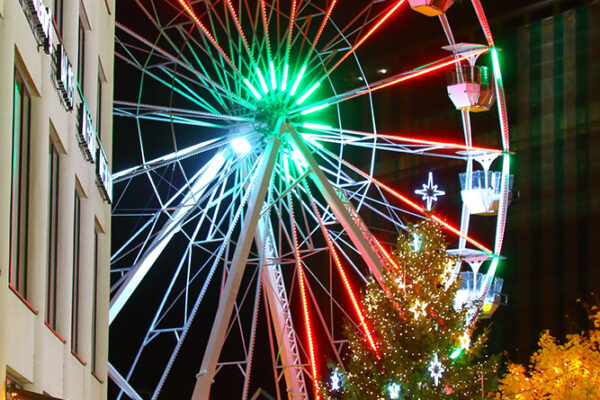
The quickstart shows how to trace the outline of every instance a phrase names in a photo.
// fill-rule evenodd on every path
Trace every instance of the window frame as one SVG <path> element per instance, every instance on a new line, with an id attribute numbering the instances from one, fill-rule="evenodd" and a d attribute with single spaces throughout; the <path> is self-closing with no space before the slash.
<path id="1" fill-rule="evenodd" d="M 15 66 L 14 70 L 13 87 L 12 138 L 11 191 L 10 198 L 9 273 L 8 281 L 11 288 L 25 299 L 27 298 L 28 260 L 28 230 L 29 202 L 30 159 L 31 121 L 31 96 L 20 71 Z"/>
<path id="2" fill-rule="evenodd" d="M 47 282 L 46 305 L 46 312 L 45 321 L 53 330 L 57 331 L 57 316 L 58 278 L 59 274 L 58 261 L 58 248 L 60 205 L 60 193 L 59 189 L 60 179 L 60 153 L 57 147 L 51 138 L 49 140 L 49 158 L 48 179 L 49 183 L 48 196 L 48 223 L 47 254 Z"/>
<path id="3" fill-rule="evenodd" d="M 78 22 L 78 37 L 77 72 L 77 81 L 82 99 L 82 101 L 84 96 L 85 80 L 85 35 L 86 27 L 81 17 L 79 17 Z"/>
<path id="4" fill-rule="evenodd" d="M 80 354 L 80 331 L 79 327 L 80 321 L 80 287 L 81 265 L 81 214 L 82 196 L 76 187 L 74 195 L 73 212 L 73 244 L 72 277 L 71 310 L 71 352 L 77 355 Z"/>
<path id="5" fill-rule="evenodd" d="M 92 300 L 91 349 L 90 369 L 92 373 L 98 373 L 98 297 L 98 283 L 99 263 L 100 233 L 97 225 L 94 230 L 94 252 L 92 286 L 93 295 Z"/>
<path id="6" fill-rule="evenodd" d="M 62 40 L 64 9 L 64 0 L 53 0 L 52 10 L 52 14 L 54 22 L 55 27 L 58 33 Z"/>

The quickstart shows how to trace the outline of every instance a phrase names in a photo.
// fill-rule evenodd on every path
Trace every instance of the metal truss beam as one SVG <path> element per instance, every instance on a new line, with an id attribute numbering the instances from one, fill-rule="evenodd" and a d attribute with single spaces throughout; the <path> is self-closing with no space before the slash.
<path id="1" fill-rule="evenodd" d="M 190 190 L 183 199 L 178 208 L 156 236 L 146 251 L 139 260 L 129 271 L 124 281 L 110 301 L 109 316 L 109 324 L 111 324 L 129 299 L 169 242 L 178 230 L 178 226 L 188 213 L 194 210 L 192 206 L 206 189 L 209 184 L 223 167 L 226 161 L 226 158 L 221 151 L 210 160 L 202 169 L 198 176 L 197 180 L 191 185 Z"/>
<path id="2" fill-rule="evenodd" d="M 339 194 L 327 179 L 309 150 L 302 139 L 291 125 L 286 122 L 285 126 L 288 136 L 304 158 L 310 169 L 310 177 L 317 187 L 331 208 L 337 219 L 341 224 L 353 243 L 355 245 L 371 272 L 379 282 L 382 282 L 382 273 L 385 264 L 381 263 L 380 259 L 373 250 L 373 246 L 369 242 L 365 236 L 365 231 L 368 232 L 366 225 L 359 226 L 341 199 Z"/>
<path id="3" fill-rule="evenodd" d="M 225 341 L 226 333 L 244 272 L 260 216 L 261 209 L 265 201 L 267 190 L 270 184 L 273 171 L 279 148 L 281 143 L 277 138 L 273 138 L 266 146 L 262 161 L 258 170 L 251 197 L 248 203 L 248 212 L 244 220 L 227 278 L 219 302 L 217 311 L 200 370 L 196 377 L 196 382 L 191 400 L 208 400 L 212 383 L 215 375 L 218 359 Z"/>
<path id="4" fill-rule="evenodd" d="M 295 331 L 289 306 L 287 292 L 278 260 L 278 256 L 271 224 L 265 216 L 259 222 L 257 234 L 257 241 L 264 250 L 262 272 L 263 286 L 267 296 L 267 302 L 273 322 L 282 367 L 288 391 L 293 394 L 293 399 L 302 400 L 308 400 L 308 395 Z"/>

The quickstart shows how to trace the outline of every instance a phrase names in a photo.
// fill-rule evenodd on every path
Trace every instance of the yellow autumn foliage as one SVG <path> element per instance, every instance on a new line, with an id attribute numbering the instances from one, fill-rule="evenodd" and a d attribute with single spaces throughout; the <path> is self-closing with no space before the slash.
<path id="1" fill-rule="evenodd" d="M 579 334 L 567 335 L 566 342 L 562 345 L 547 331 L 543 332 L 539 340 L 539 350 L 531 357 L 529 368 L 519 364 L 509 364 L 507 373 L 500 381 L 498 399 L 533 400 L 543 399 L 554 400 L 600 400 L 600 311 L 599 307 L 593 307 L 590 318 L 594 327 L 590 331 Z"/>

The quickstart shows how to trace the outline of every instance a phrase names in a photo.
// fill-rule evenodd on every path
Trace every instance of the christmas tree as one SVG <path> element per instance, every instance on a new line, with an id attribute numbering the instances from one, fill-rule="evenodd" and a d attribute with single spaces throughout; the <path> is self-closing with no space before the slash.
<path id="1" fill-rule="evenodd" d="M 455 264 L 461 261 L 446 252 L 447 244 L 439 226 L 430 220 L 411 226 L 408 232 L 399 237 L 393 254 L 397 265 L 385 274 L 382 285 L 371 279 L 363 296 L 363 307 L 377 341 L 377 351 L 373 350 L 362 333 L 347 324 L 346 333 L 349 342 L 345 369 L 338 365 L 333 368 L 330 382 L 323 383 L 322 391 L 324 399 L 468 399 L 481 398 L 482 394 L 494 389 L 496 384 L 497 357 L 489 357 L 484 354 L 486 331 L 476 336 L 472 331 L 474 325 L 467 322 L 474 317 L 467 308 L 456 311 L 453 302 L 461 281 L 454 276 Z"/>

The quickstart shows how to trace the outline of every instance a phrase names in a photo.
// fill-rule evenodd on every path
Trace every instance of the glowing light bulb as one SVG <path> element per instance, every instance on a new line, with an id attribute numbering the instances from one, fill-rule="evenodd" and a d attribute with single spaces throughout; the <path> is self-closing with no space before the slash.
<path id="1" fill-rule="evenodd" d="M 238 154 L 243 154 L 247 153 L 251 150 L 251 146 L 249 142 L 245 138 L 241 137 L 237 138 L 236 138 L 231 141 L 231 145 L 234 151 Z"/>

